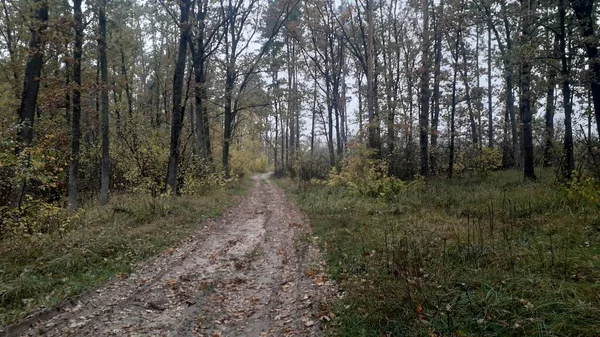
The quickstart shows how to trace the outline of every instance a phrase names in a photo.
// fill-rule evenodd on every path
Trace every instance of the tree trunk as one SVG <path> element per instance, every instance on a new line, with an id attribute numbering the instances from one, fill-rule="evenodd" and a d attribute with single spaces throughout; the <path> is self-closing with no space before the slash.
<path id="1" fill-rule="evenodd" d="M 455 144 L 455 126 L 456 104 L 456 90 L 458 67 L 458 59 L 460 35 L 460 28 L 456 34 L 454 61 L 453 78 L 452 82 L 451 105 L 450 132 L 449 162 L 448 171 L 448 178 L 450 179 L 453 177 Z"/>
<path id="2" fill-rule="evenodd" d="M 170 146 L 170 151 L 166 181 L 165 192 L 172 192 L 174 196 L 178 194 L 177 173 L 179 161 L 180 149 L 180 137 L 183 124 L 183 114 L 184 108 L 182 105 L 183 89 L 186 61 L 188 43 L 190 31 L 188 22 L 191 0 L 183 0 L 180 4 L 180 32 L 177 59 L 175 66 L 173 81 L 172 106 L 172 116 Z"/>
<path id="3" fill-rule="evenodd" d="M 429 82 L 430 63 L 429 52 L 429 19 L 428 0 L 422 0 L 423 20 L 423 33 L 422 62 L 423 62 L 421 72 L 421 108 L 419 121 L 420 139 L 421 173 L 424 177 L 429 175 L 429 155 L 428 151 L 429 129 L 429 101 L 430 97 Z"/>
<path id="4" fill-rule="evenodd" d="M 444 2 L 442 1 L 440 3 L 439 15 L 435 19 L 435 42 L 434 51 L 435 55 L 434 64 L 434 77 L 433 100 L 433 112 L 431 124 L 431 148 L 430 165 L 432 174 L 436 174 L 437 169 L 438 143 L 438 131 L 440 108 L 440 91 L 442 51 L 442 32 L 441 28 L 443 17 Z"/>
<path id="5" fill-rule="evenodd" d="M 520 112 L 523 125 L 523 149 L 524 153 L 523 160 L 524 178 L 530 180 L 536 180 L 534 168 L 534 156 L 533 139 L 530 85 L 531 79 L 531 68 L 529 55 L 522 55 L 520 73 L 521 79 Z M 531 0 L 521 0 L 522 13 L 523 17 L 521 36 L 521 47 L 529 48 L 531 44 L 531 39 L 530 24 L 532 20 L 532 9 Z"/>
<path id="6" fill-rule="evenodd" d="M 594 106 L 594 112 L 596 119 L 596 125 L 598 134 L 600 135 L 600 64 L 598 48 L 594 30 L 594 24 L 597 20 L 593 15 L 594 0 L 571 0 L 571 4 L 576 16 L 582 31 L 582 35 L 590 67 L 593 73 L 593 77 L 590 84 Z"/>
<path id="7" fill-rule="evenodd" d="M 463 69 L 462 74 L 463 82 L 465 89 L 466 100 L 469 119 L 471 131 L 471 137 L 474 149 L 477 149 L 478 142 L 478 138 L 479 140 L 477 126 L 475 119 L 473 106 L 471 96 L 471 89 L 468 76 L 468 65 L 466 47 L 465 48 L 464 37 L 461 42 L 462 47 Z"/>
<path id="8" fill-rule="evenodd" d="M 69 211 L 74 211 L 79 207 L 78 184 L 78 177 L 80 153 L 80 148 L 81 130 L 80 126 L 81 106 L 81 62 L 83 50 L 83 38 L 84 30 L 82 8 L 82 0 L 73 0 L 73 14 L 75 29 L 75 38 L 73 56 L 72 77 L 74 84 L 72 100 L 71 127 L 71 153 L 68 184 L 68 199 Z"/>
<path id="9" fill-rule="evenodd" d="M 545 132 L 544 136 L 545 140 L 544 149 L 544 167 L 551 167 L 553 163 L 553 148 L 554 126 L 554 112 L 555 108 L 554 106 L 555 90 L 556 72 L 551 64 L 548 73 L 547 78 L 548 82 L 546 96 L 545 121 Z"/>
<path id="10" fill-rule="evenodd" d="M 488 23 L 488 29 L 487 64 L 487 80 L 488 110 L 488 145 L 490 148 L 494 148 L 494 133 L 493 116 L 492 93 L 492 47 L 491 43 L 492 39 L 491 32 L 491 24 Z"/>
<path id="11" fill-rule="evenodd" d="M 374 37 L 373 4 L 372 5 L 373 0 L 366 0 L 367 22 L 367 45 L 366 56 L 367 70 L 366 74 L 367 84 L 367 99 L 368 125 L 368 144 L 369 148 L 375 151 L 374 157 L 380 157 L 380 142 L 378 130 L 379 130 L 379 121 L 375 112 L 375 96 L 376 94 L 375 90 L 374 65 Z"/>
<path id="12" fill-rule="evenodd" d="M 559 15 L 560 27 L 559 44 L 561 59 L 561 67 L 563 106 L 565 117 L 564 123 L 565 127 L 564 150 L 565 159 L 563 172 L 566 178 L 570 180 L 572 172 L 575 168 L 574 160 L 573 147 L 572 115 L 573 111 L 571 95 L 570 80 L 570 71 L 568 65 L 567 46 L 566 41 L 567 37 L 566 26 L 566 9 L 565 0 L 559 0 Z"/>
<path id="13" fill-rule="evenodd" d="M 206 11 L 206 2 L 203 4 L 204 8 L 199 8 L 197 13 L 198 31 L 198 35 L 196 41 L 196 50 L 193 56 L 194 58 L 195 96 L 195 104 L 196 114 L 195 118 L 196 128 L 196 147 L 198 152 L 202 158 L 208 161 L 212 160 L 210 140 L 210 132 L 208 115 L 204 104 L 207 99 L 205 65 L 206 52 L 205 37 L 206 31 L 205 23 Z"/>
<path id="14" fill-rule="evenodd" d="M 108 203 L 109 195 L 110 171 L 109 135 L 109 109 L 108 86 L 108 72 L 107 53 L 106 30 L 106 4 L 107 0 L 102 0 L 99 11 L 99 28 L 100 32 L 99 43 L 99 47 L 101 91 L 100 104 L 101 122 L 102 144 L 101 184 L 100 197 L 100 205 L 105 205 Z"/>
<path id="15" fill-rule="evenodd" d="M 37 0 L 33 2 L 36 8 L 34 16 L 33 28 L 31 32 L 31 38 L 29 42 L 27 62 L 25 68 L 25 73 L 19 111 L 19 119 L 18 140 L 20 148 L 19 151 L 31 145 L 33 138 L 33 128 L 38 95 L 40 83 L 40 77 L 43 64 L 43 47 L 42 36 L 47 27 L 48 15 L 48 5 L 46 0 Z"/>

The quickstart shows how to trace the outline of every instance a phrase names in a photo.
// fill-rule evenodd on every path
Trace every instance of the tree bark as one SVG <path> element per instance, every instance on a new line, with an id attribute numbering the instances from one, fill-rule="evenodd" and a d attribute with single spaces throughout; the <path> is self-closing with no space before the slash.
<path id="1" fill-rule="evenodd" d="M 450 180 L 453 176 L 454 170 L 455 140 L 455 128 L 456 102 L 456 91 L 458 68 L 458 58 L 461 35 L 460 28 L 456 34 L 455 49 L 453 57 L 454 57 L 453 78 L 452 82 L 451 105 L 450 132 L 449 160 L 448 173 L 448 177 Z"/>
<path id="2" fill-rule="evenodd" d="M 559 44 L 561 59 L 561 68 L 563 107 L 565 118 L 564 123 L 565 127 L 564 150 L 565 159 L 564 162 L 563 173 L 566 179 L 570 179 L 572 172 L 575 168 L 574 160 L 573 145 L 572 116 L 573 112 L 570 83 L 570 72 L 568 64 L 567 47 L 566 38 L 567 40 L 566 23 L 566 9 L 565 0 L 559 0 L 559 20 L 560 27 Z"/>
<path id="3" fill-rule="evenodd" d="M 523 125 L 523 160 L 524 178 L 528 180 L 536 180 L 534 168 L 534 154 L 533 141 L 532 122 L 530 82 L 531 82 L 531 67 L 529 53 L 528 51 L 526 55 L 522 55 L 521 60 L 521 66 L 520 73 L 521 79 L 520 112 Z M 521 10 L 523 17 L 521 36 L 521 48 L 531 48 L 531 31 L 530 33 L 533 12 L 532 7 L 531 0 L 521 0 Z"/>
<path id="4" fill-rule="evenodd" d="M 71 212 L 79 208 L 78 182 L 81 130 L 80 124 L 81 108 L 81 62 L 83 51 L 83 38 L 84 30 L 82 8 L 82 0 L 73 0 L 73 16 L 75 27 L 75 37 L 73 55 L 72 77 L 74 85 L 72 97 L 71 130 L 71 153 L 68 184 L 68 207 Z"/>
<path id="5" fill-rule="evenodd" d="M 436 174 L 437 169 L 438 143 L 438 131 L 440 108 L 440 91 L 442 51 L 442 35 L 441 26 L 443 18 L 444 1 L 441 0 L 439 6 L 439 14 L 435 19 L 435 42 L 434 51 L 435 55 L 434 64 L 434 77 L 433 100 L 433 112 L 431 124 L 431 148 L 430 165 L 432 174 Z"/>
<path id="6" fill-rule="evenodd" d="M 46 0 L 36 0 L 34 3 L 35 10 L 32 30 L 28 48 L 29 52 L 25 68 L 25 73 L 19 111 L 19 127 L 17 137 L 20 147 L 17 152 L 30 146 L 33 139 L 33 128 L 34 122 L 40 83 L 40 77 L 43 64 L 43 47 L 42 36 L 47 27 L 48 15 L 48 5 Z"/>
<path id="7" fill-rule="evenodd" d="M 206 31 L 205 22 L 207 10 L 207 2 L 203 2 L 202 7 L 199 6 L 197 15 L 198 29 L 198 34 L 196 40 L 196 49 L 193 56 L 194 57 L 195 101 L 195 105 L 196 113 L 195 117 L 196 129 L 196 147 L 198 152 L 202 158 L 210 162 L 212 158 L 210 139 L 210 132 L 208 114 L 205 107 L 205 103 L 207 99 L 205 66 L 206 67 L 205 60 L 207 52 L 206 47 Z"/>
<path id="8" fill-rule="evenodd" d="M 422 58 L 421 81 L 421 107 L 419 122 L 421 169 L 421 175 L 425 176 L 429 176 L 429 154 L 428 150 L 429 132 L 429 101 L 430 97 L 429 82 L 430 63 L 429 52 L 429 13 L 428 6 L 429 0 L 422 0 L 423 20 L 423 35 Z"/>
<path id="9" fill-rule="evenodd" d="M 180 33 L 178 47 L 178 51 L 173 80 L 172 107 L 172 120 L 171 127 L 170 150 L 166 180 L 165 192 L 170 192 L 174 195 L 178 194 L 177 174 L 180 154 L 180 137 L 183 124 L 183 116 L 184 106 L 182 106 L 183 89 L 187 51 L 187 47 L 189 42 L 190 28 L 188 23 L 191 0 L 184 0 L 179 3 L 180 11 Z"/>
<path id="10" fill-rule="evenodd" d="M 100 205 L 107 205 L 109 198 L 110 170 L 109 135 L 109 108 L 108 85 L 107 41 L 106 40 L 106 6 L 107 0 L 102 0 L 99 11 L 99 24 L 100 36 L 98 41 L 99 45 L 101 92 L 100 103 L 101 123 L 102 145 L 101 181 L 100 200 Z"/>
<path id="11" fill-rule="evenodd" d="M 491 32 L 491 24 L 488 23 L 488 29 L 487 64 L 487 84 L 488 106 L 488 145 L 490 148 L 494 148 L 494 133 L 493 116 L 492 93 L 492 47 L 491 43 L 492 39 Z"/>
<path id="12" fill-rule="evenodd" d="M 600 135 L 600 64 L 598 48 L 598 40 L 595 35 L 594 24 L 596 19 L 593 14 L 594 0 L 571 0 L 571 4 L 582 31 L 582 35 L 588 59 L 593 76 L 590 83 L 594 108 L 594 112 L 596 119 L 596 125 L 598 134 Z"/>
<path id="13" fill-rule="evenodd" d="M 369 148 L 375 151 L 374 156 L 379 158 L 381 150 L 380 148 L 379 121 L 375 112 L 375 95 L 374 60 L 374 34 L 373 7 L 372 0 L 366 0 L 367 24 L 367 44 L 366 57 L 367 69 L 366 73 L 367 87 L 367 100 L 368 126 L 368 142 Z"/>

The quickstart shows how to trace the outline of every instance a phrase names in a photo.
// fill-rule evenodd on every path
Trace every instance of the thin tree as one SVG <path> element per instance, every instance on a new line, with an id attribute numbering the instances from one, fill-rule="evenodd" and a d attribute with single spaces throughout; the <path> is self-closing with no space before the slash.
<path id="1" fill-rule="evenodd" d="M 81 108 L 81 87 L 82 83 L 81 74 L 81 63 L 83 51 L 83 41 L 84 27 L 82 9 L 82 0 L 73 0 L 73 17 L 75 29 L 75 38 L 73 52 L 72 78 L 73 82 L 71 125 L 71 153 L 68 184 L 68 197 L 69 211 L 73 211 L 79 207 L 78 182 L 80 151 L 81 128 L 80 124 Z"/>
<path id="2" fill-rule="evenodd" d="M 101 180 L 100 201 L 100 205 L 107 205 L 109 198 L 110 170 L 109 135 L 109 108 L 108 85 L 107 41 L 106 38 L 107 34 L 106 27 L 106 8 L 107 0 L 101 0 L 98 18 L 100 35 L 98 40 L 99 48 L 101 91 L 100 103 L 101 119 L 102 147 Z"/>
<path id="3" fill-rule="evenodd" d="M 594 112 L 596 119 L 597 132 L 600 136 L 600 65 L 599 54 L 594 26 L 596 19 L 594 15 L 594 0 L 570 0 L 571 4 L 582 31 L 583 42 L 592 72 L 592 77 L 590 81 L 590 87 L 592 95 L 594 108 Z"/>
<path id="4" fill-rule="evenodd" d="M 423 22 L 423 31 L 422 58 L 421 81 L 421 91 L 420 95 L 421 103 L 419 121 L 420 149 L 421 175 L 425 176 L 429 176 L 429 154 L 428 150 L 429 130 L 429 104 L 430 94 L 429 83 L 430 67 L 429 46 L 430 42 L 429 35 L 429 15 L 428 0 L 422 0 Z"/>
<path id="5" fill-rule="evenodd" d="M 533 12 L 531 0 L 521 0 L 522 23 L 521 24 L 521 39 L 520 43 L 522 48 L 525 48 L 525 55 L 522 55 L 520 69 L 520 91 L 520 112 L 523 125 L 523 162 L 524 178 L 530 180 L 536 180 L 534 168 L 534 158 L 533 137 L 532 122 L 531 101 L 532 97 L 531 88 L 531 67 L 529 54 L 531 53 L 531 24 L 533 17 Z"/>

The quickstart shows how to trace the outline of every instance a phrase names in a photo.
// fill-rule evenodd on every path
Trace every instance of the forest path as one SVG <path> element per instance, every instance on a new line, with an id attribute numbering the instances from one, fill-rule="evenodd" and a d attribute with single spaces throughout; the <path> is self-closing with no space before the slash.
<path id="1" fill-rule="evenodd" d="M 254 185 L 248 196 L 222 218 L 205 223 L 195 234 L 153 259 L 137 267 L 136 272 L 123 279 L 116 279 L 96 290 L 80 296 L 77 300 L 33 318 L 0 335 L 15 336 L 228 336 L 321 336 L 318 317 L 319 304 L 333 288 L 323 275 L 324 266 L 318 249 L 311 239 L 310 228 L 302 215 L 286 197 L 283 191 L 271 183 L 266 174 L 253 177 Z"/>

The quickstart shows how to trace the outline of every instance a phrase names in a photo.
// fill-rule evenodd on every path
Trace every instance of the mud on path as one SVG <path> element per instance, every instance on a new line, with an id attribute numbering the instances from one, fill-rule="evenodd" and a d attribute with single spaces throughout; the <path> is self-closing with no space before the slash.
<path id="1" fill-rule="evenodd" d="M 321 336 L 320 320 L 329 312 L 322 302 L 333 290 L 332 284 L 325 280 L 320 253 L 311 240 L 310 228 L 304 218 L 287 199 L 283 192 L 268 180 L 268 175 L 254 176 L 255 184 L 248 196 L 221 219 L 207 222 L 192 236 L 157 257 L 139 266 L 136 272 L 123 279 L 116 279 L 95 290 L 81 296 L 76 300 L 31 317 L 20 324 L 0 332 L 0 336 L 281 336 Z"/>

